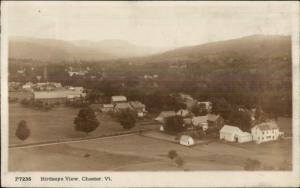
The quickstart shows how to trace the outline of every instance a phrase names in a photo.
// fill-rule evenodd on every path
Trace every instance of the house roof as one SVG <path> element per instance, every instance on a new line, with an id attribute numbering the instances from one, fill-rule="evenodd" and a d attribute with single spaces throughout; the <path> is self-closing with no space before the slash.
<path id="1" fill-rule="evenodd" d="M 251 136 L 251 134 L 247 132 L 239 132 L 236 134 L 240 137 L 245 136 L 249 137 L 247 136 Z"/>
<path id="2" fill-rule="evenodd" d="M 221 128 L 220 133 L 241 133 L 242 132 L 240 128 L 239 128 L 235 126 L 225 125 Z"/>
<path id="3" fill-rule="evenodd" d="M 142 103 L 138 101 L 132 101 L 130 102 L 129 102 L 132 107 L 136 109 L 139 108 L 145 108 L 145 105 Z"/>
<path id="4" fill-rule="evenodd" d="M 278 129 L 278 127 L 277 123 L 273 121 L 268 121 L 270 122 L 265 122 L 257 125 L 254 127 L 256 127 L 261 130 L 267 130 Z"/>
<path id="5" fill-rule="evenodd" d="M 132 109 L 132 106 L 127 102 L 125 103 L 118 103 L 115 105 L 115 109 L 123 110 L 124 109 Z"/>
<path id="6" fill-rule="evenodd" d="M 207 116 L 207 120 L 210 121 L 216 121 L 220 116 L 221 115 L 209 114 Z"/>
<path id="7" fill-rule="evenodd" d="M 112 101 L 115 102 L 123 102 L 127 101 L 127 98 L 124 96 L 112 96 Z"/>
<path id="8" fill-rule="evenodd" d="M 197 116 L 192 118 L 192 120 L 193 124 L 206 123 L 207 123 L 208 116 L 206 115 L 204 116 Z"/>
<path id="9" fill-rule="evenodd" d="M 175 116 L 176 114 L 176 112 L 174 111 L 162 111 L 159 115 L 158 117 L 162 117 L 165 118 L 171 116 Z"/>
<path id="10" fill-rule="evenodd" d="M 192 136 L 188 135 L 181 135 L 180 138 L 180 140 L 187 141 L 189 140 L 187 139 L 194 139 Z"/>
<path id="11" fill-rule="evenodd" d="M 84 94 L 80 91 L 74 90 L 62 89 L 64 90 L 45 91 L 35 91 L 34 94 L 34 98 L 37 99 L 47 99 L 62 98 L 66 98 L 71 95 L 74 96 L 79 96 Z"/>
<path id="12" fill-rule="evenodd" d="M 103 108 L 113 108 L 115 106 L 112 104 L 103 104 Z"/>

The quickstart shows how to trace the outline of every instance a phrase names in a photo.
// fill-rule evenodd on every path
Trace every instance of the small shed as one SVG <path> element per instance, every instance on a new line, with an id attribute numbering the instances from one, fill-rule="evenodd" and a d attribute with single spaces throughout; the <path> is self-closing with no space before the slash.
<path id="1" fill-rule="evenodd" d="M 193 137 L 189 135 L 182 135 L 180 138 L 179 143 L 182 145 L 186 146 L 190 146 L 195 145 L 195 141 Z"/>

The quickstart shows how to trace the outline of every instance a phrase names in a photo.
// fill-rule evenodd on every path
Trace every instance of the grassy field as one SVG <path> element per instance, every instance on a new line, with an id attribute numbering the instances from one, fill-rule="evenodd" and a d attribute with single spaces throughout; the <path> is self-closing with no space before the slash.
<path id="1" fill-rule="evenodd" d="M 186 147 L 177 144 L 138 135 L 124 135 L 119 137 L 98 139 L 73 143 L 52 145 L 27 148 L 13 148 L 9 150 L 9 171 L 83 171 L 87 170 L 120 171 L 157 171 L 161 170 L 165 171 L 184 170 L 190 171 L 199 170 L 244 170 L 245 161 L 249 158 L 259 160 L 264 167 L 272 167 L 272 169 L 279 169 L 283 164 L 286 169 L 291 167 L 291 140 L 284 140 L 258 145 L 254 143 L 240 144 L 230 144 L 219 141 L 192 147 Z M 176 150 L 184 162 L 183 167 L 177 167 L 175 163 L 166 155 L 170 149 Z"/>
<path id="2" fill-rule="evenodd" d="M 135 134 L 136 135 L 125 135 L 117 137 L 83 141 L 72 143 L 57 144 L 45 146 L 22 148 L 13 148 L 9 149 L 9 170 L 14 171 L 66 171 L 103 170 L 122 171 L 127 170 L 131 171 L 186 170 L 243 170 L 247 158 L 259 160 L 262 165 L 262 169 L 291 169 L 292 144 L 290 139 L 257 145 L 253 143 L 237 144 L 239 143 L 227 143 L 218 140 L 205 144 L 201 144 L 191 147 L 187 147 L 167 141 Z M 80 138 L 85 138 L 126 131 L 115 121 L 108 116 L 103 114 L 98 114 L 97 117 L 101 124 L 96 130 L 88 135 L 74 130 L 73 121 L 77 114 L 79 109 L 63 107 L 58 107 L 48 112 L 41 111 L 23 107 L 16 103 L 9 106 L 9 139 L 10 145 L 14 145 L 52 141 L 69 138 L 75 139 Z M 15 131 L 20 120 L 26 120 L 31 131 L 31 135 L 24 143 L 15 137 Z M 291 118 L 279 118 L 278 123 L 282 131 L 284 131 L 286 136 L 291 136 Z M 166 156 L 170 149 L 176 150 L 184 161 L 183 167 L 177 167 L 175 163 Z M 133 130 L 148 129 L 159 129 L 159 125 L 152 125 L 136 126 Z"/>
<path id="3" fill-rule="evenodd" d="M 98 136 L 127 131 L 122 128 L 120 124 L 107 115 L 101 113 L 97 115 L 100 125 L 96 130 L 88 135 L 88 136 L 84 133 L 75 131 L 73 122 L 79 111 L 79 109 L 70 108 L 66 107 L 57 107 L 52 110 L 47 112 L 23 107 L 23 106 L 17 103 L 9 105 L 9 145 L 35 143 L 49 141 L 54 141 L 62 139 L 71 138 L 85 138 Z M 28 126 L 31 131 L 31 135 L 27 140 L 23 141 L 19 140 L 15 135 L 18 124 L 21 120 L 25 120 Z M 146 125 L 140 126 L 138 125 L 131 130 L 159 128 L 159 125 Z"/>

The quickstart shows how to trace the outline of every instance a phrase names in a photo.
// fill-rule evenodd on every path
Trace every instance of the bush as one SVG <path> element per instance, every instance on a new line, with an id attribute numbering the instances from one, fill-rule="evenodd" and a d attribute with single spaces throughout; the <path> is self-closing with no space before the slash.
<path id="1" fill-rule="evenodd" d="M 178 156 L 177 152 L 174 150 L 170 150 L 168 153 L 168 157 L 171 159 L 173 159 Z"/>
<path id="2" fill-rule="evenodd" d="M 178 167 L 182 167 L 184 163 L 183 159 L 181 157 L 177 156 L 174 161 L 175 161 L 175 163 Z"/>
<path id="3" fill-rule="evenodd" d="M 90 108 L 82 108 L 79 112 L 77 117 L 75 118 L 74 122 L 75 126 L 75 130 L 77 131 L 81 131 L 86 133 L 87 134 L 90 132 L 94 131 L 99 125 L 99 123 L 95 115 L 94 111 Z"/>
<path id="4" fill-rule="evenodd" d="M 16 135 L 19 139 L 23 141 L 27 139 L 30 135 L 30 131 L 25 120 L 21 120 L 18 125 L 18 127 L 15 134 L 16 134 Z"/>
<path id="5" fill-rule="evenodd" d="M 171 116 L 166 118 L 165 119 L 165 125 L 164 127 L 166 132 L 173 133 L 178 133 L 183 131 L 186 130 L 186 127 L 182 125 L 184 124 L 183 119 L 181 116 Z"/>
<path id="6" fill-rule="evenodd" d="M 134 127 L 136 122 L 136 114 L 135 112 L 128 109 L 120 111 L 117 115 L 117 118 L 120 123 L 124 129 L 130 129 Z"/>

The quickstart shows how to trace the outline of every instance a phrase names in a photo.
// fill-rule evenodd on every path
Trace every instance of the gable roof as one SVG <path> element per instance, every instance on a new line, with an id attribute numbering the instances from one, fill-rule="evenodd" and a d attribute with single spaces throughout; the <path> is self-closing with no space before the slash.
<path id="1" fill-rule="evenodd" d="M 142 103 L 138 101 L 132 101 L 130 102 L 129 102 L 132 107 L 136 109 L 141 108 L 145 108 L 145 105 Z"/>
<path id="2" fill-rule="evenodd" d="M 118 110 L 132 109 L 131 105 L 127 102 L 125 103 L 117 103 L 114 108 Z"/>
<path id="3" fill-rule="evenodd" d="M 34 99 L 49 99 L 62 98 L 66 98 L 70 95 L 77 96 L 81 96 L 79 95 L 85 96 L 83 95 L 85 94 L 80 91 L 75 90 L 61 89 L 63 90 L 46 91 L 35 91 L 34 94 Z"/>
<path id="4" fill-rule="evenodd" d="M 207 123 L 208 117 L 207 115 L 203 116 L 197 116 L 192 118 L 193 125 L 194 124 Z"/>
<path id="5" fill-rule="evenodd" d="M 210 114 L 207 115 L 207 120 L 210 121 L 215 121 L 220 117 L 222 117 L 220 115 Z"/>
<path id="6" fill-rule="evenodd" d="M 112 96 L 111 100 L 112 98 L 112 102 L 123 102 L 127 101 L 127 98 L 124 96 Z"/>
<path id="7" fill-rule="evenodd" d="M 268 121 L 270 122 L 265 122 L 257 125 L 253 127 L 256 127 L 261 130 L 270 130 L 277 129 L 279 128 L 276 122 L 272 121 Z"/>
<path id="8" fill-rule="evenodd" d="M 220 133 L 241 133 L 242 132 L 240 128 L 239 128 L 235 126 L 225 125 L 221 128 Z"/>

